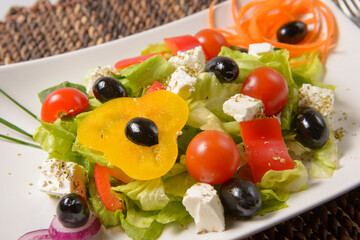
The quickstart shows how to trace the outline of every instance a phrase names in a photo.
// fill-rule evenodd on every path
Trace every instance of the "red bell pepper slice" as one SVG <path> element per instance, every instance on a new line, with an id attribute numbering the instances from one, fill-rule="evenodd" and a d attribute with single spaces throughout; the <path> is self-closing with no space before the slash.
<path id="1" fill-rule="evenodd" d="M 274 170 L 279 171 L 294 168 L 294 163 L 289 154 L 282 136 L 280 124 L 277 118 L 268 118 L 264 119 L 258 119 L 249 121 L 241 122 L 240 126 L 247 156 L 247 159 L 251 169 L 255 182 L 261 182 L 263 175 L 269 170 Z"/>
<path id="2" fill-rule="evenodd" d="M 95 163 L 94 171 L 94 175 L 96 187 L 99 196 L 101 201 L 107 210 L 112 211 L 119 209 L 123 210 L 124 206 L 121 200 L 118 199 L 111 191 L 111 186 L 109 176 L 109 168 L 96 164 Z"/>
<path id="3" fill-rule="evenodd" d="M 151 57 L 159 54 L 163 55 L 167 52 L 158 52 L 160 53 L 155 53 L 143 55 L 131 58 L 123 59 L 117 62 L 114 66 L 116 69 L 117 70 L 123 69 L 132 65 L 140 63 L 146 60 Z"/>
<path id="4" fill-rule="evenodd" d="M 134 180 L 135 179 L 133 179 L 124 173 L 120 168 L 114 167 L 112 168 L 108 168 L 108 174 L 113 177 L 119 180 L 120 180 L 125 183 L 128 183 Z"/>
<path id="5" fill-rule="evenodd" d="M 147 94 L 154 91 L 159 90 L 165 90 L 165 88 L 162 83 L 158 82 L 159 81 L 154 81 L 150 88 L 147 90 L 146 94 Z"/>
<path id="6" fill-rule="evenodd" d="M 169 48 L 175 56 L 176 55 L 177 55 L 178 50 L 179 51 L 183 52 L 194 48 L 198 46 L 201 46 L 200 42 L 194 37 L 190 35 L 182 35 L 184 36 L 180 36 L 168 38 L 164 38 L 164 42 L 165 46 Z"/>

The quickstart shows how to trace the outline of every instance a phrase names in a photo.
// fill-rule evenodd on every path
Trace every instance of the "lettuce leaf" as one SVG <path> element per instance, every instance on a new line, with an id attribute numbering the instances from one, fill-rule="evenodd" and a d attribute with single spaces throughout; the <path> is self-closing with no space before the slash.
<path id="1" fill-rule="evenodd" d="M 236 123 L 236 121 L 230 116 L 224 113 L 222 108 L 225 101 L 232 96 L 239 92 L 241 88 L 241 84 L 235 83 L 227 83 L 223 84 L 217 79 L 215 75 L 207 73 L 201 73 L 199 76 L 195 85 L 195 91 L 192 92 L 187 100 L 187 103 L 189 107 L 189 117 L 187 125 L 194 128 L 202 130 L 218 130 L 227 133 L 231 135 L 238 136 L 240 132 L 239 124 L 226 124 L 229 122 Z"/>
<path id="2" fill-rule="evenodd" d="M 113 212 L 106 209 L 104 205 L 102 203 L 97 192 L 95 182 L 93 178 L 90 178 L 88 184 L 88 189 L 89 197 L 88 199 L 91 205 L 91 207 L 96 214 L 99 218 L 102 224 L 107 228 L 117 226 L 121 224 L 121 220 L 122 210 L 117 210 Z"/>
<path id="3" fill-rule="evenodd" d="M 144 89 L 148 88 L 155 80 L 164 84 L 168 77 L 172 74 L 175 69 L 173 65 L 166 60 L 162 55 L 156 55 L 149 58 L 142 63 L 136 64 L 126 68 L 119 71 L 119 75 L 115 76 L 124 86 L 127 90 L 130 90 L 130 94 L 128 91 L 128 95 L 134 97 L 139 97 L 144 91 Z"/>
<path id="4" fill-rule="evenodd" d="M 163 224 L 167 224 L 173 222 L 177 222 L 182 223 L 182 221 L 190 216 L 191 217 L 184 206 L 181 201 L 172 201 L 167 204 L 166 207 L 161 210 L 156 217 L 156 221 L 161 223 Z"/>
<path id="5" fill-rule="evenodd" d="M 261 189 L 270 189 L 280 191 L 292 192 L 296 192 L 301 191 L 307 189 L 308 178 L 308 174 L 307 170 L 300 160 L 294 160 L 295 167 L 292 169 L 284 170 L 280 171 L 270 170 L 265 173 L 260 183 L 257 183 L 257 187 Z"/>
<path id="6" fill-rule="evenodd" d="M 163 231 L 164 227 L 164 225 L 156 221 L 155 221 L 147 228 L 139 228 L 129 223 L 125 217 L 123 213 L 120 213 L 121 225 L 125 232 L 131 239 L 136 240 L 155 240 L 159 238 Z"/>
<path id="7" fill-rule="evenodd" d="M 336 166 L 336 162 L 338 154 L 338 146 L 337 141 L 332 131 L 330 131 L 330 134 L 329 139 L 325 145 L 320 149 L 314 150 L 314 157 L 312 163 L 311 162 L 309 173 L 311 177 L 316 178 L 330 178 L 335 170 Z"/>
<path id="8" fill-rule="evenodd" d="M 69 120 L 64 120 L 58 119 L 53 123 L 48 123 L 41 121 L 41 125 L 35 131 L 33 135 L 34 140 L 39 143 L 43 150 L 49 153 L 49 158 L 52 158 L 60 160 L 71 161 L 81 165 L 85 167 L 84 157 L 80 154 L 72 151 L 72 146 L 76 139 L 76 135 L 77 125 L 73 119 Z"/>
<path id="9" fill-rule="evenodd" d="M 126 214 L 126 219 L 127 223 L 139 228 L 149 228 L 151 225 L 155 220 L 159 212 L 160 211 L 144 211 L 142 210 L 128 198 L 125 198 L 126 208 L 127 209 Z"/>
<path id="10" fill-rule="evenodd" d="M 258 213 L 258 215 L 262 215 L 271 212 L 279 210 L 287 207 L 286 202 L 291 192 L 295 192 L 300 191 L 307 189 L 308 178 L 308 174 L 307 170 L 301 161 L 295 160 L 294 163 L 296 168 L 292 169 L 279 171 L 270 170 L 265 173 L 260 183 L 256 184 L 261 194 L 263 202 L 261 210 Z"/>
<path id="11" fill-rule="evenodd" d="M 112 188 L 113 191 L 117 192 L 121 192 L 134 201 L 139 208 L 146 211 L 159 210 L 165 207 L 169 203 L 169 198 L 165 194 L 163 182 L 160 178 L 144 181 L 137 180 L 124 185 L 120 185 Z"/>

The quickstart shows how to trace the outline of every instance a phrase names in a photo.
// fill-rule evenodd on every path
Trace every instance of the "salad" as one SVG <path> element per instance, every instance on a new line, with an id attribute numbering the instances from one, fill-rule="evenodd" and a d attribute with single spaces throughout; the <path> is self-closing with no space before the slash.
<path id="1" fill-rule="evenodd" d="M 76 195 L 67 195 L 61 199 L 50 231 L 41 231 L 41 234 L 56 233 L 63 237 L 72 228 L 71 234 L 78 234 L 85 230 L 91 236 L 96 234 L 100 223 L 107 228 L 121 226 L 129 237 L 136 239 L 155 239 L 159 237 L 165 225 L 174 222 L 185 226 L 195 220 L 198 232 L 224 231 L 222 212 L 230 216 L 247 218 L 256 214 L 261 215 L 284 208 L 290 193 L 305 190 L 309 176 L 317 178 L 331 177 L 335 168 L 337 153 L 337 142 L 326 117 L 332 107 L 334 86 L 321 83 L 323 66 L 316 50 L 289 59 L 289 49 L 275 49 L 269 44 L 251 44 L 247 52 L 232 45 L 223 37 L 216 51 L 211 43 L 210 51 L 203 39 L 214 39 L 220 32 L 206 29 L 193 36 L 189 35 L 165 38 L 163 43 L 151 44 L 141 53 L 141 57 L 121 60 L 112 66 L 102 66 L 91 69 L 85 78 L 83 85 L 65 82 L 40 92 L 39 97 L 42 103 L 41 125 L 33 135 L 34 139 L 50 155 L 43 167 L 61 169 L 70 162 L 76 176 L 85 175 L 85 182 L 79 178 L 70 180 L 76 185 Z M 206 197 L 211 194 L 211 200 L 222 205 L 224 210 L 217 210 L 210 205 L 205 208 L 218 216 L 219 228 L 210 227 L 191 210 L 191 205 L 202 197 L 191 193 L 194 186 L 197 193 L 204 190 Z M 61 210 L 61 204 L 72 198 L 82 209 L 80 220 L 75 217 L 75 226 L 73 213 L 66 216 L 66 210 Z M 240 197 L 233 194 L 225 195 L 235 189 L 252 193 L 250 198 L 256 202 L 251 207 L 242 205 Z M 40 187 L 53 196 L 59 190 L 49 186 L 49 181 Z M 306 162 L 299 161 L 303 155 L 311 155 L 308 172 Z M 204 147 L 210 151 L 203 152 Z"/>

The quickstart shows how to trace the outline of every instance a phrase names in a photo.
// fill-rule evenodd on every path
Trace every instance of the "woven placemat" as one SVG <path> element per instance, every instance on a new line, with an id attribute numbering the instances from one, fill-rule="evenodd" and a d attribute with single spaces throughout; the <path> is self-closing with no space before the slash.
<path id="1" fill-rule="evenodd" d="M 8 12 L 4 20 L 0 22 L 0 65 L 30 60 L 75 50 L 99 44 L 140 32 L 176 20 L 207 8 L 212 0 L 163 0 L 159 1 L 143 0 L 79 0 L 75 1 L 61 0 L 56 4 L 50 4 L 47 0 L 42 0 L 30 7 L 12 7 Z M 336 239 L 360 239 L 360 187 L 301 215 L 277 225 L 248 238 L 249 239 Z"/>

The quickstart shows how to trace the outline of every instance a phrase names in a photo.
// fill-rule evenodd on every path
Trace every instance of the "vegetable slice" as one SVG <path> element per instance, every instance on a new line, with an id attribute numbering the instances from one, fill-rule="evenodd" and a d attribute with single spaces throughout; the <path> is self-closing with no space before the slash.
<path id="1" fill-rule="evenodd" d="M 247 159 L 251 168 L 255 182 L 260 182 L 264 174 L 269 170 L 275 170 L 277 171 L 294 168 L 294 163 L 290 157 L 281 133 L 281 129 L 280 124 L 277 118 L 267 118 L 265 119 L 258 119 L 250 121 L 242 122 L 241 121 L 240 126 L 247 156 Z"/>
<path id="2" fill-rule="evenodd" d="M 111 191 L 111 186 L 109 176 L 109 172 L 107 167 L 96 164 L 95 163 L 94 171 L 94 175 L 96 186 L 97 191 L 99 195 L 101 201 L 106 208 L 106 209 L 110 211 L 114 211 L 118 209 L 124 209 L 124 207 L 122 201 L 117 198 Z"/>
<path id="3" fill-rule="evenodd" d="M 177 54 L 178 51 L 183 52 L 188 51 L 186 50 L 192 49 L 198 46 L 201 46 L 200 42 L 194 37 L 190 35 L 182 35 L 184 36 L 180 36 L 168 38 L 164 38 L 164 44 L 171 50 L 174 55 L 178 55 Z"/>
<path id="4" fill-rule="evenodd" d="M 54 218 L 51 223 L 49 230 L 50 239 L 57 240 L 72 239 L 83 240 L 87 240 L 91 238 L 96 235 L 99 231 L 101 227 L 101 223 L 99 219 L 95 214 L 91 213 L 90 218 L 87 223 L 83 226 L 78 228 L 67 228 L 63 226 L 60 222 L 57 217 L 54 217 Z"/>
<path id="5" fill-rule="evenodd" d="M 29 232 L 20 237 L 18 240 L 50 240 L 52 239 L 49 234 L 49 230 L 47 229 L 39 229 L 41 230 L 37 230 Z"/>

